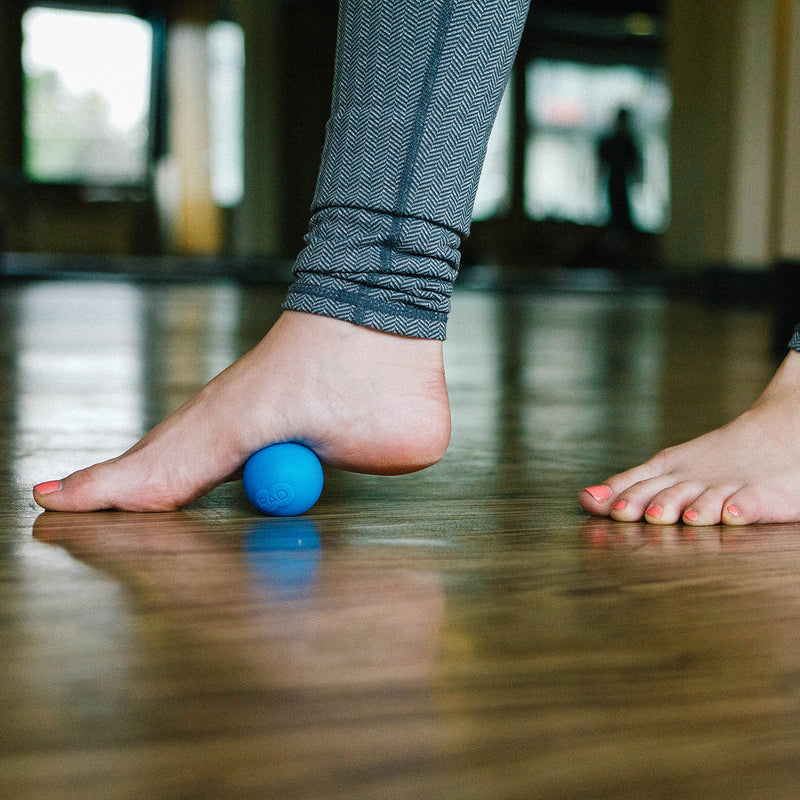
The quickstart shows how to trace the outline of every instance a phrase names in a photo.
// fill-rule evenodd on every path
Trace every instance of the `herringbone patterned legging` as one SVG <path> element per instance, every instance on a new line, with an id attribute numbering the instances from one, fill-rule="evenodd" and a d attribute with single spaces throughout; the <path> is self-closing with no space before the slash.
<path id="1" fill-rule="evenodd" d="M 458 271 L 460 241 L 467 233 L 489 134 L 512 66 L 526 16 L 528 0 L 341 0 L 332 108 L 306 245 L 295 264 L 295 277 L 284 307 L 323 315 L 406 336 L 444 339 L 452 286 Z"/>

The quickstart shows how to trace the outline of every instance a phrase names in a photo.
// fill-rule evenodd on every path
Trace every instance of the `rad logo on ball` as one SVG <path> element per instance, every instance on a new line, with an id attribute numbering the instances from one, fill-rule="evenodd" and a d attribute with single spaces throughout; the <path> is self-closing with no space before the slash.
<path id="1" fill-rule="evenodd" d="M 294 500 L 295 495 L 292 485 L 285 483 L 275 483 L 267 489 L 259 491 L 256 496 L 257 504 L 265 511 L 270 512 L 288 505 Z"/>

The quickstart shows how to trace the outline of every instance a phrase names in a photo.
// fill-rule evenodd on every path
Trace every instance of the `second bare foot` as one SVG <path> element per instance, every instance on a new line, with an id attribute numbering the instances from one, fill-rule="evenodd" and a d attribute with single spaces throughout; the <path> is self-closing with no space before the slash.
<path id="1" fill-rule="evenodd" d="M 602 484 L 582 490 L 579 501 L 589 513 L 626 521 L 644 520 L 656 524 L 671 524 L 681 521 L 687 525 L 744 524 L 800 521 L 800 353 L 791 352 L 757 402 L 750 409 L 727 425 L 681 445 L 661 451 L 642 465 L 613 476 Z"/>

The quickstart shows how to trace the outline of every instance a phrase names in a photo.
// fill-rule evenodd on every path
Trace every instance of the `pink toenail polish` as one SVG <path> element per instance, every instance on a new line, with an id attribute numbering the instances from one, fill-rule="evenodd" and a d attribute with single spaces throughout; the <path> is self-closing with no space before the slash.
<path id="1" fill-rule="evenodd" d="M 651 517 L 656 518 L 660 517 L 663 512 L 662 506 L 654 505 L 646 510 L 646 515 Z"/>
<path id="2" fill-rule="evenodd" d="M 725 509 L 729 515 L 733 517 L 739 517 L 740 513 L 739 509 L 734 505 L 730 505 Z"/>
<path id="3" fill-rule="evenodd" d="M 698 517 L 697 512 L 693 509 L 688 509 L 684 514 L 684 518 L 692 521 L 696 521 Z"/>
<path id="4" fill-rule="evenodd" d="M 623 500 L 619 500 L 614 504 L 612 508 L 619 511 L 624 510 L 627 506 L 627 502 Z"/>
<path id="5" fill-rule="evenodd" d="M 61 489 L 61 481 L 56 480 L 40 483 L 33 488 L 35 492 L 42 496 L 54 493 Z"/>
<path id="6" fill-rule="evenodd" d="M 610 498 L 612 493 L 609 487 L 602 485 L 597 486 L 587 487 L 586 490 L 597 502 L 602 502 Z"/>

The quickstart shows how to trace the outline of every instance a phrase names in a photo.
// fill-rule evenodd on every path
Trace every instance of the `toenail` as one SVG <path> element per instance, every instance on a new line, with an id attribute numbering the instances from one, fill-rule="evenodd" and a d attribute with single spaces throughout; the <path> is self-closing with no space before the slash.
<path id="1" fill-rule="evenodd" d="M 739 509 L 734 505 L 730 505 L 725 509 L 729 515 L 733 517 L 739 517 L 740 513 Z"/>
<path id="2" fill-rule="evenodd" d="M 609 487 L 602 485 L 597 486 L 587 487 L 586 490 L 597 502 L 602 502 L 610 498 L 612 493 Z"/>
<path id="3" fill-rule="evenodd" d="M 696 521 L 698 517 L 697 512 L 693 509 L 688 509 L 684 514 L 685 518 L 691 521 Z"/>
<path id="4" fill-rule="evenodd" d="M 657 518 L 661 516 L 663 512 L 662 506 L 654 505 L 646 510 L 646 515 L 653 518 Z"/>
<path id="5" fill-rule="evenodd" d="M 627 506 L 627 502 L 623 500 L 619 500 L 614 504 L 612 508 L 619 511 L 624 510 Z"/>
<path id="6" fill-rule="evenodd" d="M 61 490 L 61 481 L 56 480 L 40 483 L 34 487 L 34 491 L 41 496 L 51 494 Z"/>

